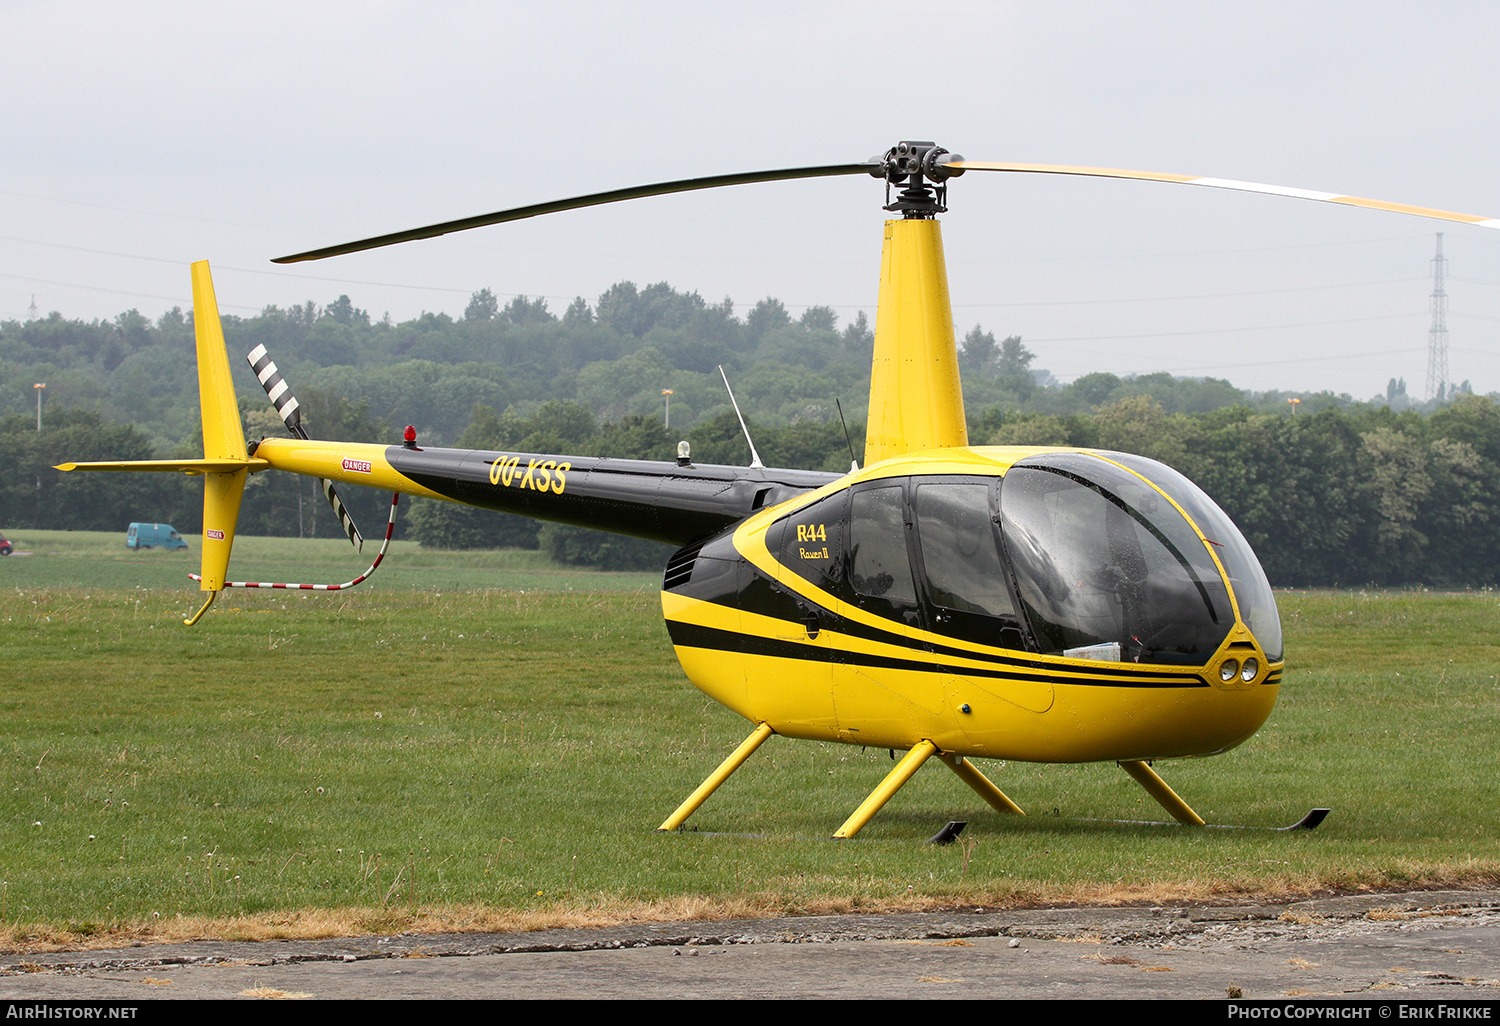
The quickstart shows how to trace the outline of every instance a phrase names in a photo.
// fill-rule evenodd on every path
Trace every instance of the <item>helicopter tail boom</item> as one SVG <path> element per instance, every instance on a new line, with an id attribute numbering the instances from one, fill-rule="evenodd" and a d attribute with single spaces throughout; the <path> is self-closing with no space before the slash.
<path id="1" fill-rule="evenodd" d="M 834 473 L 546 454 L 379 445 L 269 437 L 255 451 L 273 469 L 437 499 L 563 524 L 586 527 L 680 546 L 715 533 L 753 513 L 836 480 Z"/>

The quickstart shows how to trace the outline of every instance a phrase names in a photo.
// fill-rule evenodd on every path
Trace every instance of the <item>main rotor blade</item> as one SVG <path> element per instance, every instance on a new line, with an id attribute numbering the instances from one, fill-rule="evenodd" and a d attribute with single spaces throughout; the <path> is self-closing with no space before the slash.
<path id="1" fill-rule="evenodd" d="M 1121 169 L 1056 165 L 958 161 L 943 166 L 966 171 L 970 170 L 1084 176 L 1154 181 L 1258 193 L 1286 197 L 1321 201 L 1395 212 L 1454 222 L 1466 223 L 1493 229 L 1500 229 L 1500 219 L 1324 192 L 1233 180 Z"/>
<path id="2" fill-rule="evenodd" d="M 493 213 L 455 220 L 276 258 L 272 262 L 282 264 L 314 260 L 445 235 L 450 233 L 574 209 L 660 195 L 745 184 L 830 176 L 878 173 L 882 167 L 879 162 L 856 163 L 773 170 L 712 176 L 658 183 L 586 195 L 498 211 Z"/>

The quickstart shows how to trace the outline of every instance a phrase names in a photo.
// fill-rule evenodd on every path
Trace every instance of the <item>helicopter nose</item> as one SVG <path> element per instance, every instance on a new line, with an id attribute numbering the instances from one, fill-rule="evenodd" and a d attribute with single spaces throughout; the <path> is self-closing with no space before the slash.
<path id="1" fill-rule="evenodd" d="M 1272 674 L 1270 661 L 1248 626 L 1241 622 L 1235 624 L 1205 669 L 1210 684 L 1222 691 L 1239 691 L 1248 690 L 1267 683 Z"/>

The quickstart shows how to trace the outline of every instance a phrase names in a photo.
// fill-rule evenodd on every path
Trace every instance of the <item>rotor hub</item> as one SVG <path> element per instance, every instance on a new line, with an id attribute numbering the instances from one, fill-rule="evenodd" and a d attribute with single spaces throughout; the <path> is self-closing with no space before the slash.
<path id="1" fill-rule="evenodd" d="M 871 176 L 885 179 L 887 186 L 887 201 L 884 210 L 901 213 L 905 219 L 931 219 L 947 210 L 946 203 L 947 179 L 964 174 L 963 169 L 944 166 L 965 159 L 929 141 L 901 141 L 882 155 L 871 159 Z M 891 199 L 892 186 L 901 189 L 895 200 Z"/>

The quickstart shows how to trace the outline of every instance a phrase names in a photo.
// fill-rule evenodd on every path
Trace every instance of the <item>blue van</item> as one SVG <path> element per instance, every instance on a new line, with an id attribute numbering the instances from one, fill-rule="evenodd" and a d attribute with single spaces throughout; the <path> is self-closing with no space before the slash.
<path id="1" fill-rule="evenodd" d="M 126 542 L 127 548 L 136 550 L 156 548 L 173 549 L 187 549 L 188 545 L 171 525 L 150 523 L 131 523 L 128 529 Z"/>

